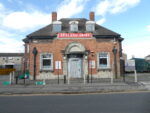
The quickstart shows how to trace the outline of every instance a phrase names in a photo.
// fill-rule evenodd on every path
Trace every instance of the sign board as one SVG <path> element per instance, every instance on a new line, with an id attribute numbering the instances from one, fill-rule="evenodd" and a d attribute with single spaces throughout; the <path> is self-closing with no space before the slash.
<path id="1" fill-rule="evenodd" d="M 135 70 L 135 60 L 127 60 L 125 63 L 125 71 L 130 72 Z"/>
<path id="2" fill-rule="evenodd" d="M 60 38 L 92 38 L 92 33 L 58 33 L 57 37 Z"/>
<path id="3" fill-rule="evenodd" d="M 55 69 L 61 69 L 61 61 L 55 61 Z"/>
<path id="4" fill-rule="evenodd" d="M 95 60 L 90 60 L 89 63 L 89 68 L 95 68 Z"/>

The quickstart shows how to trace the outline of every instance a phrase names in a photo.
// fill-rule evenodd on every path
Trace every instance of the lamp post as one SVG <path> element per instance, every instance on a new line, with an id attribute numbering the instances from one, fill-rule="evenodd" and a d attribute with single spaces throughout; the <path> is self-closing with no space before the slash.
<path id="1" fill-rule="evenodd" d="M 86 50 L 85 55 L 86 53 L 88 65 L 88 72 L 87 79 L 87 83 L 89 83 L 89 56 L 90 50 Z"/>
<path id="2" fill-rule="evenodd" d="M 117 48 L 114 46 L 112 51 L 114 55 L 114 65 L 115 77 L 117 80 Z"/>
<path id="3" fill-rule="evenodd" d="M 94 55 L 94 52 L 93 51 L 89 52 L 91 53 L 91 59 L 90 63 L 91 73 L 91 84 L 93 79 L 92 74 L 92 69 L 94 68 L 93 64 L 94 65 L 92 60 Z"/>
<path id="4" fill-rule="evenodd" d="M 32 52 L 34 56 L 34 68 L 33 79 L 36 80 L 36 57 L 38 52 L 36 48 L 37 47 L 34 47 Z"/>

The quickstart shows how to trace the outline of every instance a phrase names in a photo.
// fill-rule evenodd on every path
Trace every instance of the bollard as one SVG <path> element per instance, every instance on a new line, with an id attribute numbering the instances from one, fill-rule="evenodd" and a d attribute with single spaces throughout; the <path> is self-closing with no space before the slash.
<path id="1" fill-rule="evenodd" d="M 64 75 L 64 84 L 66 84 L 66 75 Z"/>
<path id="2" fill-rule="evenodd" d="M 137 82 L 137 73 L 135 69 L 134 71 L 135 78 L 134 82 Z"/>
<path id="3" fill-rule="evenodd" d="M 12 75 L 12 81 L 14 81 L 15 72 L 13 70 Z"/>
<path id="4" fill-rule="evenodd" d="M 18 76 L 14 77 L 16 78 L 16 84 L 18 84 Z"/>
<path id="5" fill-rule="evenodd" d="M 113 73 L 111 76 L 111 83 L 112 85 L 114 81 L 113 80 Z"/>
<path id="6" fill-rule="evenodd" d="M 11 85 L 12 83 L 12 73 L 10 71 L 10 81 L 9 79 Z"/>
<path id="7" fill-rule="evenodd" d="M 89 75 L 87 75 L 87 83 L 89 83 Z"/>

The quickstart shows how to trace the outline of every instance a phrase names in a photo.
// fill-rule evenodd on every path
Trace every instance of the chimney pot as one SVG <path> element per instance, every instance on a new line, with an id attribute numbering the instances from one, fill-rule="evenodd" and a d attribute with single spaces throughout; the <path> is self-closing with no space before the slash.
<path id="1" fill-rule="evenodd" d="M 94 12 L 90 12 L 89 17 L 89 18 L 91 21 L 95 21 L 95 13 Z"/>
<path id="2" fill-rule="evenodd" d="M 57 12 L 52 12 L 52 22 L 55 21 L 57 21 Z"/>

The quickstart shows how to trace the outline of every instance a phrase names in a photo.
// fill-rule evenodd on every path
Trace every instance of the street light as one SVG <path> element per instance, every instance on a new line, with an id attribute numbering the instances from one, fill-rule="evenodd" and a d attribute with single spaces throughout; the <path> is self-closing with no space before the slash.
<path id="1" fill-rule="evenodd" d="M 88 56 L 90 52 L 90 50 L 86 50 L 85 53 L 87 57 L 88 65 L 88 72 L 87 79 L 87 83 L 89 83 L 89 56 Z"/>
<path id="2" fill-rule="evenodd" d="M 92 51 L 90 52 L 91 56 L 91 60 L 90 64 L 91 70 L 91 84 L 92 82 L 92 78 L 93 80 L 92 75 L 93 64 L 92 60 L 94 56 L 94 52 Z"/>
<path id="3" fill-rule="evenodd" d="M 114 55 L 114 65 L 115 75 L 116 80 L 117 78 L 117 58 L 116 60 L 117 56 L 117 48 L 114 46 L 112 51 Z"/>
<path id="4" fill-rule="evenodd" d="M 34 71 L 33 76 L 34 78 L 32 79 L 36 80 L 36 56 L 38 52 L 36 48 L 37 47 L 34 47 L 32 52 L 34 56 Z"/>

